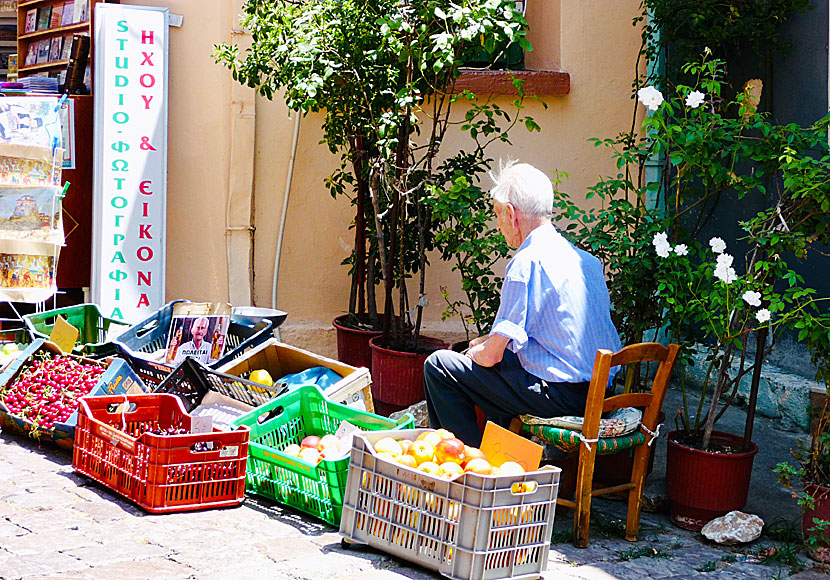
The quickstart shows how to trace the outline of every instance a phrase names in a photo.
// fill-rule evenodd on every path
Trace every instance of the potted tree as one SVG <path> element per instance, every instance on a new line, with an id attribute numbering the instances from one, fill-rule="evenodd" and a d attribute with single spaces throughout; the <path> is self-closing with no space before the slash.
<path id="1" fill-rule="evenodd" d="M 353 277 L 350 316 L 383 332 L 373 340 L 373 382 L 380 405 L 405 406 L 423 398 L 422 362 L 428 352 L 443 345 L 420 336 L 422 310 L 428 303 L 424 291 L 428 250 L 434 249 L 434 219 L 425 198 L 450 188 L 455 158 L 440 149 L 447 131 L 454 124 L 449 116 L 455 102 L 474 100 L 471 94 L 453 94 L 461 65 L 483 46 L 494 58 L 513 42 L 530 50 L 525 35 L 526 22 L 511 0 L 474 0 L 460 4 L 446 0 L 323 0 L 316 2 L 250 0 L 245 4 L 242 25 L 252 31 L 254 43 L 243 58 L 237 46 L 217 46 L 216 59 L 231 69 L 235 79 L 270 97 L 281 88 L 288 107 L 302 113 L 325 110 L 324 137 L 331 150 L 342 154 L 342 167 L 326 182 L 334 195 L 353 191 L 355 207 L 355 248 L 348 262 Z M 395 365 L 377 364 L 375 357 L 401 351 L 414 363 L 415 371 L 389 377 Z M 497 116 L 504 112 L 494 106 L 475 109 L 479 115 Z M 418 275 L 414 300 L 406 280 Z M 382 294 L 375 300 L 374 289 L 376 281 L 382 281 Z M 407 388 L 400 380 L 408 374 L 416 382 Z M 472 127 L 468 118 L 462 125 Z"/>
<path id="2" fill-rule="evenodd" d="M 697 408 L 691 410 L 684 393 L 684 405 L 677 430 L 669 434 L 666 481 L 673 522 L 682 527 L 699 530 L 708 520 L 745 505 L 756 447 L 751 436 L 762 364 L 774 343 L 775 330 L 785 327 L 802 329 L 820 319 L 826 324 L 828 313 L 821 310 L 822 300 L 787 263 L 785 256 L 792 252 L 805 257 L 813 242 L 812 231 L 826 229 L 829 216 L 827 194 L 821 185 L 830 171 L 830 156 L 815 160 L 814 151 L 827 151 L 825 120 L 811 128 L 772 125 L 739 94 L 735 102 L 721 101 L 719 75 L 722 63 L 705 57 L 702 63 L 686 66 L 686 72 L 700 77 L 697 87 L 679 86 L 677 95 L 664 102 L 663 95 L 652 86 L 640 91 L 640 100 L 656 112 L 644 122 L 652 144 L 666 155 L 676 169 L 671 175 L 671 230 L 656 233 L 651 240 L 657 257 L 658 290 L 666 312 L 670 337 L 686 346 L 687 354 L 696 348 L 706 362 Z M 714 236 L 705 247 L 689 234 L 686 243 L 677 243 L 683 234 L 684 216 L 709 198 L 729 191 L 740 196 L 767 192 L 767 188 L 776 188 L 766 208 L 741 223 L 748 249 L 743 267 L 734 262 L 723 240 Z M 747 418 L 743 437 L 714 430 L 715 423 L 737 396 L 741 380 L 750 377 Z M 798 338 L 808 342 L 819 339 L 801 331 Z"/>
<path id="3" fill-rule="evenodd" d="M 779 476 L 779 481 L 792 490 L 792 482 L 795 478 L 802 483 L 802 492 L 793 494 L 802 509 L 802 534 L 810 556 L 820 562 L 830 563 L 830 397 L 825 395 L 823 405 L 815 410 L 811 430 L 810 445 L 808 449 L 799 449 L 792 452 L 796 465 L 785 462 L 779 463 L 775 469 Z M 829 359 L 823 358 L 826 367 Z"/>

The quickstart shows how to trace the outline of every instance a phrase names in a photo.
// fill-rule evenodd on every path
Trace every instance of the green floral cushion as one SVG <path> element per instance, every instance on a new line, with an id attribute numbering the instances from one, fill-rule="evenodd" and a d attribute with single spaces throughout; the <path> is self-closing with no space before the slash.
<path id="1" fill-rule="evenodd" d="M 613 411 L 600 420 L 598 437 L 603 438 L 619 437 L 634 431 L 641 424 L 642 412 L 634 407 L 628 407 Z M 584 418 L 577 416 L 567 416 L 551 418 L 542 418 L 529 415 L 521 415 L 521 421 L 527 425 L 542 425 L 580 432 L 582 431 Z"/>

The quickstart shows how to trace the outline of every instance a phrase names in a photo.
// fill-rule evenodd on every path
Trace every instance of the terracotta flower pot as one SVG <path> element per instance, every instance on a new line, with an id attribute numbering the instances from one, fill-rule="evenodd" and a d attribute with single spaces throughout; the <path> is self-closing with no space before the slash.
<path id="1" fill-rule="evenodd" d="M 805 510 L 802 517 L 802 532 L 805 539 L 822 533 L 818 531 L 808 531 L 817 525 L 812 521 L 817 518 L 826 521 L 830 521 L 830 487 L 804 482 L 804 492 L 814 498 L 814 508 Z M 817 538 L 817 543 L 813 544 L 808 543 L 808 555 L 813 559 L 820 562 L 830 563 L 830 530 L 824 530 L 824 539 Z"/>
<path id="2" fill-rule="evenodd" d="M 336 330 L 338 360 L 350 366 L 372 368 L 372 354 L 369 344 L 369 339 L 379 336 L 383 332 L 350 328 L 347 323 L 351 315 L 346 314 L 336 317 L 332 323 Z"/>
<path id="3" fill-rule="evenodd" d="M 746 503 L 754 458 L 758 451 L 757 445 L 753 442 L 749 451 L 737 453 L 721 453 L 705 451 L 686 446 L 676 441 L 682 438 L 682 431 L 672 431 L 668 436 L 666 475 L 666 492 L 670 505 L 672 522 L 680 528 L 698 531 L 710 520 L 734 510 L 741 510 Z M 735 435 L 714 431 L 711 439 L 712 443 L 737 448 L 743 444 L 743 438 Z"/>
<path id="4" fill-rule="evenodd" d="M 419 353 L 413 353 L 397 351 L 380 346 L 381 336 L 372 338 L 369 342 L 372 353 L 372 394 L 376 412 L 382 415 L 387 415 L 392 412 L 403 409 L 415 403 L 422 401 L 425 397 L 423 375 L 424 362 L 430 353 L 446 347 L 446 343 L 438 339 L 422 336 L 419 340 Z"/>

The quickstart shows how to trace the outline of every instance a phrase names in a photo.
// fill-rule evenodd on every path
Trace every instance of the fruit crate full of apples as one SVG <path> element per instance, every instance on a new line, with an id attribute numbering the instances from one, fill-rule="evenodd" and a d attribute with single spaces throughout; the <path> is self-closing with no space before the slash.
<path id="1" fill-rule="evenodd" d="M 418 564 L 454 579 L 479 580 L 502 578 L 539 578 L 547 563 L 558 489 L 560 469 L 548 466 L 527 473 L 513 461 L 494 466 L 481 451 L 465 446 L 446 431 L 419 430 L 362 432 L 354 435 L 340 529 L 345 542 L 364 544 Z M 405 456 L 414 457 L 416 465 L 412 464 Z"/>
<path id="2" fill-rule="evenodd" d="M 244 426 L 229 432 L 207 427 L 186 413 L 179 398 L 168 394 L 121 395 L 81 399 L 73 456 L 73 469 L 133 501 L 150 513 L 167 513 L 239 505 L 244 498 L 249 431 Z"/>
<path id="3" fill-rule="evenodd" d="M 0 425 L 5 430 L 27 435 L 45 441 L 50 441 L 63 448 L 72 449 L 78 414 L 78 404 L 81 397 L 125 393 L 129 390 L 147 390 L 125 361 L 117 360 L 108 366 L 106 362 L 63 353 L 57 345 L 43 339 L 36 339 L 7 368 L 0 376 Z"/>
<path id="4" fill-rule="evenodd" d="M 397 421 L 328 400 L 317 386 L 303 386 L 278 397 L 236 420 L 234 424 L 248 427 L 251 431 L 246 484 L 247 491 L 290 506 L 335 525 L 340 521 L 351 447 L 351 431 L 356 429 L 370 431 L 413 428 L 413 418 L 406 413 Z"/>

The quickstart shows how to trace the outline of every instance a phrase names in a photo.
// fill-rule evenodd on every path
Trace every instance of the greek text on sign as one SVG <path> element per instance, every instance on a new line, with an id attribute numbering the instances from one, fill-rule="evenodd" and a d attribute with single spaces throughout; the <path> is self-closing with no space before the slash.
<path id="1" fill-rule="evenodd" d="M 166 203 L 167 97 L 167 9 L 107 4 L 96 4 L 95 71 L 95 203 L 93 243 L 94 247 L 92 281 L 93 297 L 107 317 L 133 322 L 147 317 L 164 304 Z"/>

